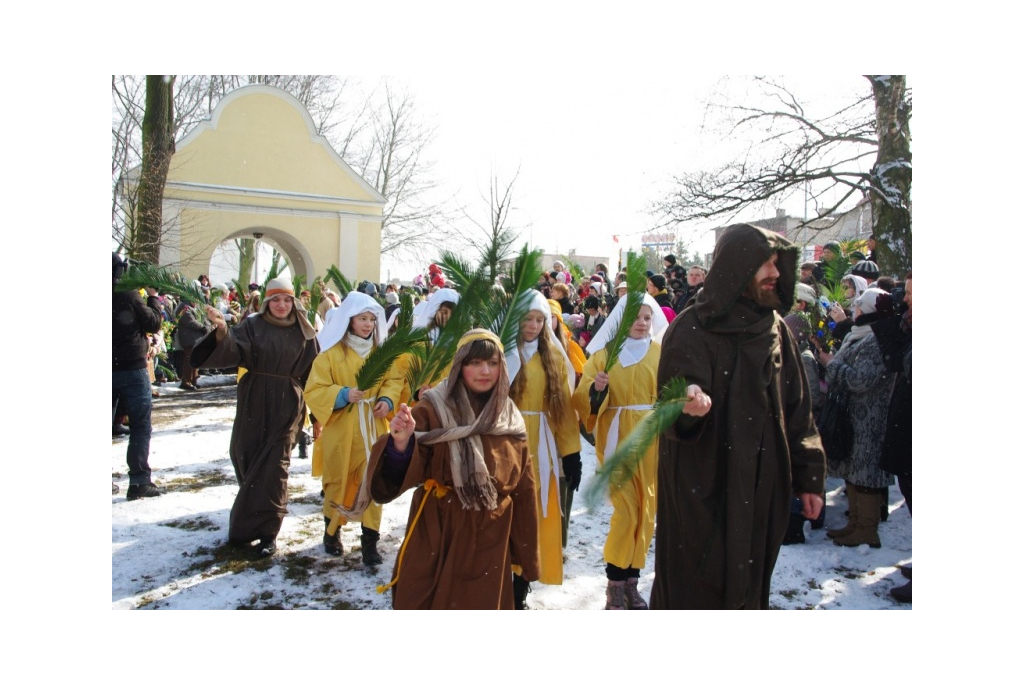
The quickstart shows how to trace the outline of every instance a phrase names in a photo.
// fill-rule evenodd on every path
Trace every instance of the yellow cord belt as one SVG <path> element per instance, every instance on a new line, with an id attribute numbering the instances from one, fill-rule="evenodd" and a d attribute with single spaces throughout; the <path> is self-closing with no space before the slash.
<path id="1" fill-rule="evenodd" d="M 408 529 L 399 553 L 395 571 L 394 579 L 386 585 L 379 586 L 375 589 L 379 593 L 385 592 L 397 583 L 402 565 L 407 544 L 411 538 L 414 529 L 419 519 L 428 497 L 432 493 L 438 499 L 445 497 L 451 489 L 439 483 L 433 479 L 427 479 L 422 486 L 425 491 L 424 496 L 414 518 Z"/>

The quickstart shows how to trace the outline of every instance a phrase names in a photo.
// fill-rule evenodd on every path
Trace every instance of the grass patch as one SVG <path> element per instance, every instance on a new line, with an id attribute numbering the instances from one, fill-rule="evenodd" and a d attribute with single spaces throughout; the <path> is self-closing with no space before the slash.
<path id="1" fill-rule="evenodd" d="M 298 585 L 308 586 L 314 570 L 317 565 L 317 560 L 312 557 L 295 554 L 285 558 L 283 563 L 285 578 Z"/>
<path id="2" fill-rule="evenodd" d="M 297 495 L 289 488 L 289 503 L 297 505 L 309 505 L 318 507 L 322 507 L 322 498 L 316 493 L 310 493 L 300 488 L 298 488 L 296 492 L 302 493 Z"/>
<path id="3" fill-rule="evenodd" d="M 189 476 L 168 481 L 165 486 L 169 492 L 196 492 L 209 487 L 215 487 L 237 483 L 234 473 L 227 473 L 222 470 L 204 470 L 193 473 Z"/>
<path id="4" fill-rule="evenodd" d="M 204 516 L 190 518 L 182 518 L 169 521 L 159 524 L 165 526 L 175 528 L 192 532 L 204 530 L 210 530 L 215 531 L 220 530 L 220 526 L 209 518 Z"/>
<path id="5" fill-rule="evenodd" d="M 213 548 L 201 547 L 196 550 L 195 554 L 209 557 L 197 561 L 190 565 L 186 572 L 207 577 L 237 573 L 250 569 L 263 570 L 268 569 L 272 562 L 272 558 L 259 558 L 255 556 L 256 552 L 255 548 L 249 547 L 239 547 L 229 543 Z"/>

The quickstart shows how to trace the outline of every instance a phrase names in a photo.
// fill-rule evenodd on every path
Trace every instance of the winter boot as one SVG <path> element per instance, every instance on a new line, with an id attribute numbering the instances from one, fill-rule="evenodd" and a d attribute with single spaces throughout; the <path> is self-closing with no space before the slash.
<path id="1" fill-rule="evenodd" d="M 606 610 L 625 610 L 625 581 L 618 581 L 608 580 L 606 592 Z"/>
<path id="2" fill-rule="evenodd" d="M 858 510 L 855 518 L 851 512 L 851 520 L 856 522 L 854 530 L 846 535 L 834 537 L 834 543 L 841 546 L 855 547 L 865 543 L 874 548 L 880 548 L 881 544 L 878 535 L 878 528 L 880 517 L 880 511 L 879 502 L 881 497 L 878 488 L 858 487 L 856 497 L 858 501 Z"/>
<path id="3" fill-rule="evenodd" d="M 257 542 L 256 549 L 257 556 L 261 558 L 267 558 L 272 556 L 277 552 L 276 539 L 272 538 L 261 539 Z"/>
<path id="4" fill-rule="evenodd" d="M 790 513 L 789 524 L 782 542 L 783 545 L 797 544 L 801 544 L 805 542 L 805 537 L 803 531 L 803 526 L 805 519 L 801 513 Z"/>
<path id="5" fill-rule="evenodd" d="M 323 538 L 324 547 L 326 552 L 333 556 L 342 556 L 344 552 L 340 537 L 340 525 L 333 536 L 326 533 L 330 525 L 331 519 L 324 516 L 325 528 L 325 532 Z"/>
<path id="6" fill-rule="evenodd" d="M 298 448 L 298 459 L 304 459 L 308 458 L 307 451 L 307 447 L 310 441 L 310 436 L 304 431 L 300 431 L 297 438 Z"/>
<path id="7" fill-rule="evenodd" d="M 826 508 L 825 504 L 823 502 L 819 516 L 811 521 L 811 530 L 817 530 L 823 528 L 825 524 Z"/>
<path id="8" fill-rule="evenodd" d="M 831 529 L 826 532 L 827 536 L 834 539 L 852 533 L 856 526 L 857 515 L 859 503 L 857 488 L 851 483 L 847 483 L 846 490 L 847 497 L 849 504 L 848 521 L 845 527 L 837 529 Z"/>
<path id="9" fill-rule="evenodd" d="M 514 606 L 515 610 L 529 610 L 530 608 L 526 603 L 526 596 L 531 592 L 530 583 L 521 576 L 513 573 L 513 590 Z"/>
<path id="10" fill-rule="evenodd" d="M 126 497 L 129 502 L 143 498 L 157 497 L 163 494 L 158 488 L 151 483 L 139 485 L 131 484 L 129 485 Z"/>
<path id="11" fill-rule="evenodd" d="M 648 610 L 648 605 L 638 590 L 638 578 L 629 578 L 625 581 L 624 592 L 624 603 L 627 610 Z"/>
<path id="12" fill-rule="evenodd" d="M 884 522 L 888 522 L 889 511 L 888 507 L 889 499 L 889 487 L 878 488 L 878 490 L 880 497 L 880 521 Z"/>
<path id="13" fill-rule="evenodd" d="M 363 527 L 361 536 L 362 554 L 362 562 L 364 566 L 376 566 L 382 564 L 383 560 L 376 547 L 379 537 L 379 532 L 374 530 Z"/>

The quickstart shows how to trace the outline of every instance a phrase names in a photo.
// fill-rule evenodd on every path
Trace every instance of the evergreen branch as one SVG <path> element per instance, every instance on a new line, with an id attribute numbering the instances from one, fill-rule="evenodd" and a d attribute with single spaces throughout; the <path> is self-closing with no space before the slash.
<path id="1" fill-rule="evenodd" d="M 643 295 L 646 290 L 646 263 L 643 257 L 631 252 L 627 254 L 627 301 L 615 333 L 606 346 L 608 356 L 604 371 L 609 373 L 616 362 L 628 336 L 633 324 L 639 315 L 644 299 Z"/>
<path id="2" fill-rule="evenodd" d="M 387 338 L 382 344 L 373 348 L 356 375 L 356 388 L 369 392 L 378 386 L 399 356 L 409 351 L 422 350 L 420 343 L 426 341 L 426 334 L 424 329 L 401 328 Z"/>
<path id="3" fill-rule="evenodd" d="M 613 454 L 605 456 L 604 463 L 597 471 L 587 488 L 584 497 L 586 503 L 589 508 L 594 509 L 609 488 L 620 487 L 632 478 L 651 445 L 666 431 L 670 428 L 679 417 L 686 401 L 687 383 L 682 376 L 671 379 L 664 385 L 651 412 L 641 420 L 625 438 L 619 441 Z"/>

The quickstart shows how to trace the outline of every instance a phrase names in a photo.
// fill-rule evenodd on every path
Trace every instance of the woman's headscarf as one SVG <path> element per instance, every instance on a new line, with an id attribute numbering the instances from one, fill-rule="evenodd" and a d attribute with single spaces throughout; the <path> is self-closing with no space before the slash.
<path id="1" fill-rule="evenodd" d="M 538 291 L 532 289 L 522 295 L 529 301 L 528 311 L 538 311 L 545 317 L 549 330 L 553 330 L 554 324 L 552 316 L 552 307 L 549 301 Z M 514 381 L 524 363 L 529 361 L 532 354 L 524 352 L 521 358 L 518 346 L 515 342 L 505 353 L 506 361 L 510 383 Z M 552 334 L 552 342 L 564 358 L 570 390 L 575 387 L 575 371 L 566 350 Z"/>
<path id="2" fill-rule="evenodd" d="M 587 352 L 592 355 L 604 348 L 615 335 L 622 319 L 624 309 L 628 300 L 628 296 L 624 294 L 618 301 L 602 327 L 598 331 L 587 346 Z M 650 341 L 663 332 L 668 327 L 668 322 L 658 303 L 650 294 L 645 292 L 642 304 L 649 306 L 652 312 L 652 325 L 648 332 L 648 337 L 638 343 L 631 343 L 627 340 L 626 346 L 643 347 L 644 354 L 649 346 Z M 643 356 L 638 348 L 635 354 L 626 354 L 620 355 L 620 362 L 624 368 L 637 362 Z M 634 322 L 629 322 L 624 325 L 632 326 Z"/>
<path id="3" fill-rule="evenodd" d="M 452 289 L 446 288 L 441 288 L 431 295 L 427 301 L 422 313 L 421 317 L 418 321 L 414 321 L 414 328 L 427 328 L 434 320 L 438 310 L 443 303 L 450 303 L 454 306 L 458 304 L 460 300 L 460 296 L 458 292 Z"/>
<path id="4" fill-rule="evenodd" d="M 357 291 L 351 291 L 339 306 L 328 310 L 323 328 L 317 336 L 321 351 L 325 351 L 343 339 L 348 331 L 350 322 L 353 317 L 365 312 L 372 312 L 376 317 L 376 324 L 374 334 L 374 343 L 379 346 L 386 338 L 387 331 L 383 308 L 373 297 Z"/>

